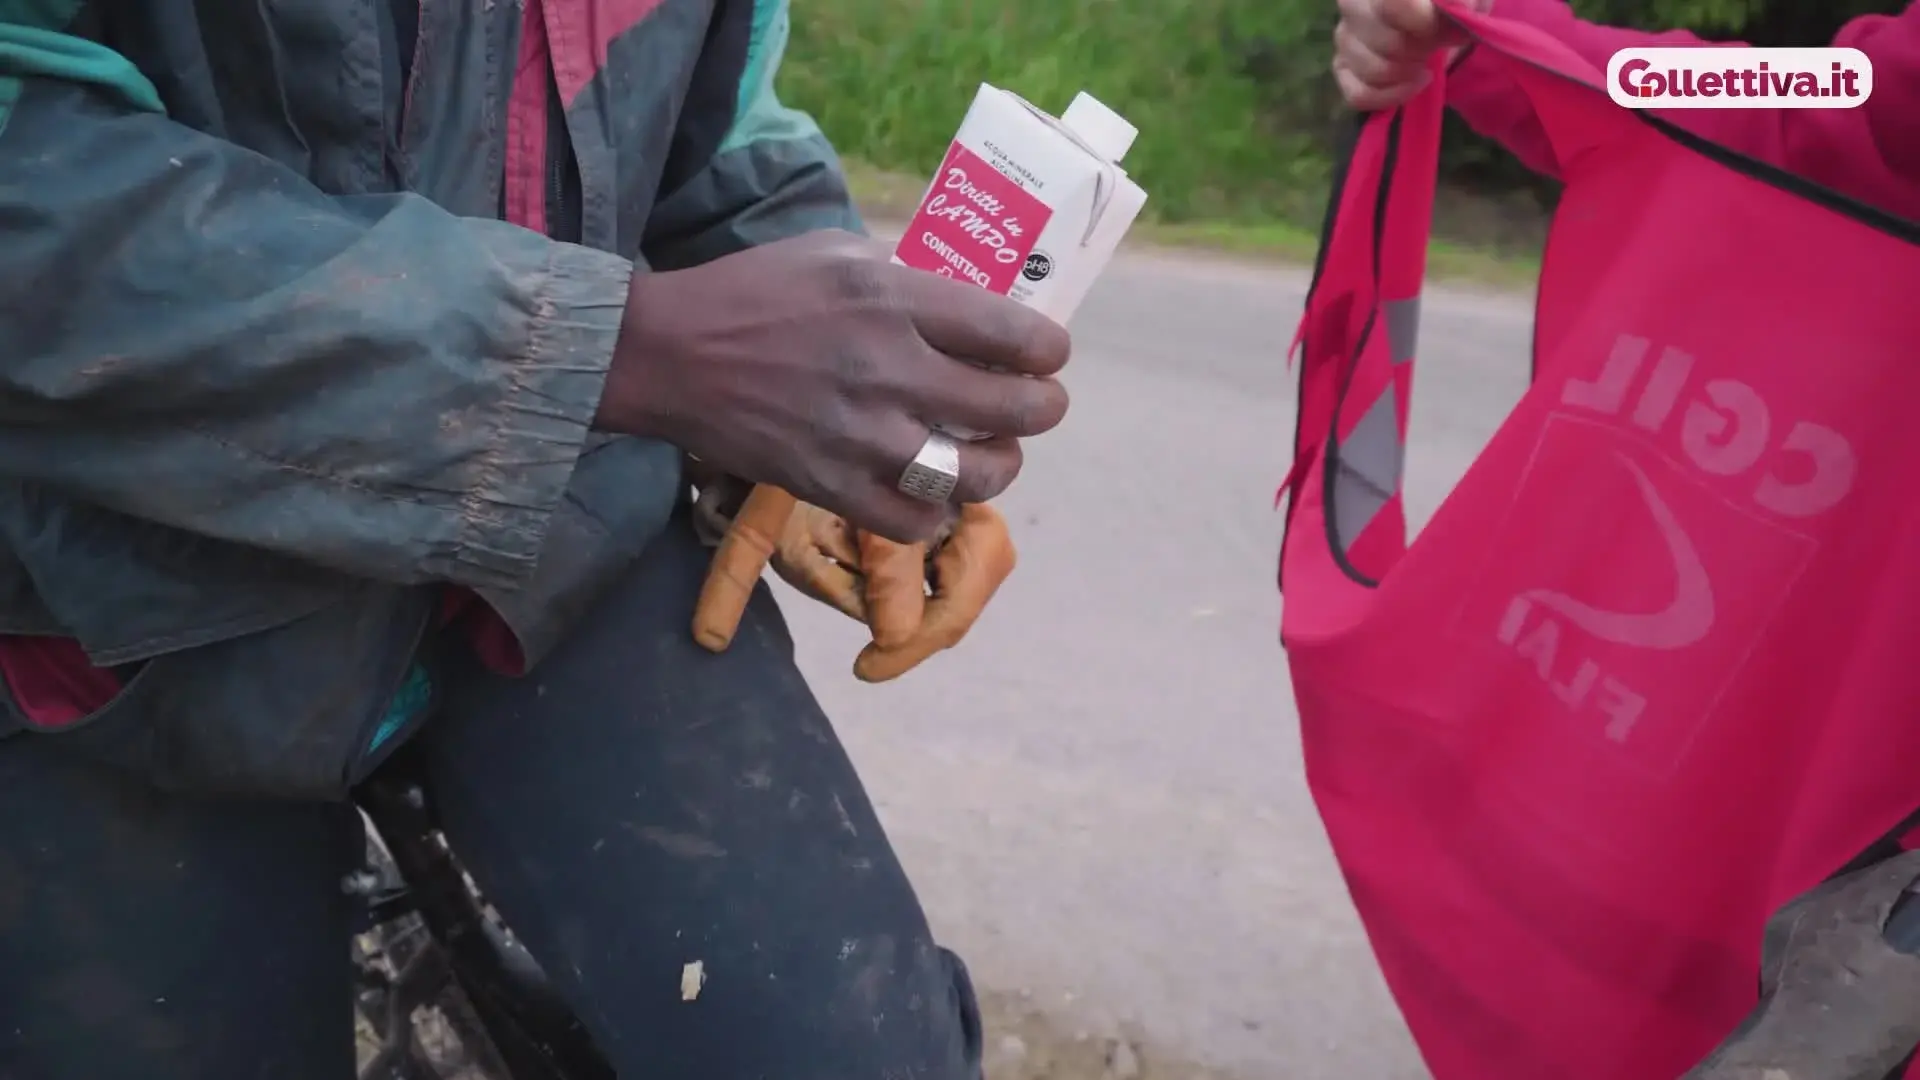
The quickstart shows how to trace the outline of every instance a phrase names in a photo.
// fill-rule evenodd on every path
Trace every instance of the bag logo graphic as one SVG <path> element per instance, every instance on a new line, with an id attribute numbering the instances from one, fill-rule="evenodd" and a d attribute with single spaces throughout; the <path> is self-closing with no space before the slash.
<path id="1" fill-rule="evenodd" d="M 1531 452 L 1492 482 L 1509 494 L 1505 514 L 1487 545 L 1475 579 L 1460 595 L 1460 627 L 1507 656 L 1518 679 L 1508 692 L 1544 695 L 1568 720 L 1618 748 L 1623 761 L 1658 776 L 1672 773 L 1703 726 L 1715 720 L 1721 697 L 1750 663 L 1819 548 L 1806 526 L 1839 505 L 1854 489 L 1859 465 L 1852 442 L 1832 427 L 1782 414 L 1781 402 L 1814 403 L 1722 374 L 1750 370 L 1738 357 L 1703 357 L 1632 335 L 1620 335 L 1595 365 L 1536 387 L 1534 402 L 1543 412 Z"/>
<path id="2" fill-rule="evenodd" d="M 1604 610 L 1559 591 L 1530 589 L 1515 597 L 1503 627 L 1524 619 L 1527 605 L 1535 605 L 1558 614 L 1569 623 L 1601 641 L 1638 648 L 1670 650 L 1687 648 L 1703 640 L 1714 626 L 1714 597 L 1712 584 L 1698 550 L 1644 470 L 1624 455 L 1616 455 L 1621 464 L 1630 472 L 1672 560 L 1675 573 L 1675 587 L 1672 601 L 1659 611 L 1645 613 Z"/>
<path id="3" fill-rule="evenodd" d="M 1053 262 L 1049 256 L 1043 252 L 1035 251 L 1028 256 L 1023 267 L 1022 276 L 1030 282 L 1040 282 L 1047 278 L 1053 270 Z"/>

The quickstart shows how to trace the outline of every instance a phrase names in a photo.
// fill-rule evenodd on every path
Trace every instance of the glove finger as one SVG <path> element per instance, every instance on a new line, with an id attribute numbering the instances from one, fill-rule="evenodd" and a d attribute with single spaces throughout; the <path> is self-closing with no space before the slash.
<path id="1" fill-rule="evenodd" d="M 854 675 L 869 684 L 888 681 L 908 672 L 937 652 L 953 647 L 961 641 L 1017 564 L 1017 554 L 1003 517 L 983 503 L 964 507 L 956 529 L 933 559 L 934 597 L 926 603 L 924 621 L 908 640 L 888 648 L 877 641 L 867 646 L 855 660 Z"/>
<path id="2" fill-rule="evenodd" d="M 782 579 L 809 598 L 840 611 L 859 622 L 865 623 L 865 603 L 860 580 L 851 563 L 836 563 L 829 552 L 823 552 L 819 543 L 825 531 L 818 526 L 822 520 L 839 521 L 834 516 L 816 506 L 801 502 L 792 516 L 773 556 L 773 566 Z"/>
<path id="3" fill-rule="evenodd" d="M 934 637 L 939 648 L 951 648 L 964 638 L 1017 565 L 1017 553 L 1003 516 L 984 503 L 963 507 L 960 520 L 947 544 L 933 558 L 934 595 L 927 605 L 920 632 Z"/>
<path id="4" fill-rule="evenodd" d="M 881 683 L 897 678 L 917 666 L 941 648 L 932 635 L 919 634 L 896 648 L 883 649 L 876 644 L 866 645 L 855 661 L 853 671 L 856 678 L 865 683 Z"/>
<path id="5" fill-rule="evenodd" d="M 860 552 L 859 566 L 866 580 L 865 589 L 868 619 L 875 643 L 883 649 L 905 645 L 921 627 L 927 601 L 926 547 L 919 544 L 900 544 L 863 531 L 859 536 Z"/>
<path id="6" fill-rule="evenodd" d="M 775 538 L 782 537 L 796 505 L 795 497 L 783 490 L 769 485 L 757 485 L 749 494 L 714 555 L 694 613 L 692 631 L 696 641 L 711 652 L 722 652 L 730 645 L 750 597 L 775 549 Z"/>
<path id="7" fill-rule="evenodd" d="M 841 569 L 829 561 L 819 561 L 817 556 L 804 554 L 792 558 L 777 551 L 771 563 L 778 576 L 796 591 L 809 599 L 840 611 L 859 622 L 865 623 L 864 604 L 857 579 L 851 577 L 844 583 L 834 579 L 834 573 Z"/>
<path id="8" fill-rule="evenodd" d="M 840 517 L 822 509 L 813 508 L 815 512 L 808 515 L 807 526 L 808 533 L 816 547 L 830 558 L 835 560 L 851 570 L 860 567 L 859 552 L 853 529 Z"/>
<path id="9" fill-rule="evenodd" d="M 858 622 L 868 623 L 868 613 L 861 580 L 855 573 L 817 550 L 808 550 L 798 564 L 784 559 L 788 572 L 782 575 L 797 589 L 815 600 L 839 611 Z"/>

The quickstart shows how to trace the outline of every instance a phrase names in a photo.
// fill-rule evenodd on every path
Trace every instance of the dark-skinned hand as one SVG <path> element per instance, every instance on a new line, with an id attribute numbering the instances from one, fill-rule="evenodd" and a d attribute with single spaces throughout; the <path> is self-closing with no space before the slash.
<path id="1" fill-rule="evenodd" d="M 1003 492 L 1022 467 L 1019 439 L 1044 433 L 1062 421 L 1068 405 L 1065 389 L 1053 378 L 1070 358 L 1068 331 L 1044 316 L 973 285 L 892 264 L 886 246 L 845 232 L 821 232 L 751 248 L 690 269 L 636 274 L 596 424 L 601 429 L 664 439 L 728 474 L 777 486 L 872 533 L 903 543 L 925 542 L 943 526 L 950 509 L 913 499 L 897 490 L 898 479 L 936 424 L 986 433 L 987 439 L 964 443 L 954 503 L 981 503 Z"/>

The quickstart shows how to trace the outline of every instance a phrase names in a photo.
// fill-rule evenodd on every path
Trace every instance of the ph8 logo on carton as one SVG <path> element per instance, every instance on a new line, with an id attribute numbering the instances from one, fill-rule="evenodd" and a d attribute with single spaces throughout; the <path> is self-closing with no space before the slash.
<path id="1" fill-rule="evenodd" d="M 952 143 L 929 190 L 894 253 L 904 265 L 972 283 L 996 294 L 1006 295 L 1019 278 L 1039 236 L 1050 219 L 1051 208 L 960 143 Z"/>

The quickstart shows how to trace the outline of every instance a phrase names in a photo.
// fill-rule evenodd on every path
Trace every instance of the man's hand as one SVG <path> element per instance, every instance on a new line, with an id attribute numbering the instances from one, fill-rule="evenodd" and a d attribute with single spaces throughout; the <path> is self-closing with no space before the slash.
<path id="1" fill-rule="evenodd" d="M 936 424 L 988 433 L 990 439 L 962 444 L 956 502 L 981 502 L 1002 493 L 1022 467 L 1019 440 L 1056 427 L 1067 411 L 1067 393 L 1053 377 L 1069 359 L 1070 339 L 1064 328 L 1034 311 L 969 284 L 890 264 L 885 246 L 842 232 L 812 234 L 764 245 L 682 271 L 634 275 L 623 329 L 596 424 L 604 429 L 666 439 L 724 472 L 786 489 L 803 501 L 831 509 L 862 528 L 903 543 L 930 539 L 950 510 L 900 493 L 897 480 Z"/>
<path id="2" fill-rule="evenodd" d="M 1369 111 L 1390 108 L 1404 103 L 1426 86 L 1431 78 L 1429 60 L 1437 50 L 1457 47 L 1461 42 L 1458 30 L 1436 11 L 1433 0 L 1339 0 L 1340 20 L 1335 29 L 1333 71 L 1344 98 L 1356 110 Z M 1470 0 L 1466 5 L 1477 11 L 1489 11 L 1493 0 Z"/>

